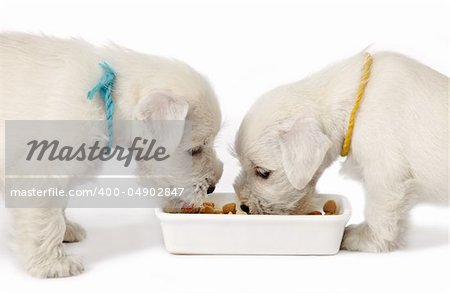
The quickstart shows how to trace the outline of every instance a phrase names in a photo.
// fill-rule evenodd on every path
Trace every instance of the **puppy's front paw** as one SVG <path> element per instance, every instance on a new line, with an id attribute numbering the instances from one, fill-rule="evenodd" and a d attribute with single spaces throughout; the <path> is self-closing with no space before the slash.
<path id="1" fill-rule="evenodd" d="M 398 246 L 396 241 L 390 241 L 377 237 L 366 223 L 362 223 L 364 224 L 351 225 L 346 228 L 341 246 L 342 249 L 353 251 L 376 252 L 386 252 L 394 249 Z"/>
<path id="2" fill-rule="evenodd" d="M 64 256 L 51 260 L 47 260 L 43 263 L 36 264 L 31 266 L 28 270 L 30 274 L 36 277 L 43 278 L 57 278 L 68 277 L 78 275 L 82 273 L 84 269 L 81 259 L 77 256 Z"/>
<path id="3" fill-rule="evenodd" d="M 78 224 L 71 222 L 67 221 L 66 224 L 66 228 L 63 242 L 67 242 L 70 243 L 75 242 L 79 242 L 85 239 L 86 237 L 86 233 L 84 229 Z"/>

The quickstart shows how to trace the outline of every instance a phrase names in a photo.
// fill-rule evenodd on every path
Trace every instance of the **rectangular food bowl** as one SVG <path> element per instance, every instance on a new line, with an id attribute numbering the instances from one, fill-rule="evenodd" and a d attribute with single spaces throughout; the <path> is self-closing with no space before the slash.
<path id="1" fill-rule="evenodd" d="M 318 196 L 317 210 L 321 210 L 323 205 L 327 200 L 332 199 L 336 201 L 338 208 L 338 215 L 237 215 L 219 214 L 195 214 L 167 213 L 160 209 L 156 209 L 156 215 L 160 219 L 165 246 L 169 252 L 175 254 L 249 254 L 272 255 L 327 255 L 336 254 L 339 250 L 345 227 L 351 215 L 351 208 L 345 196 L 323 194 Z M 221 207 L 224 203 L 236 202 L 238 206 L 239 201 L 234 193 L 219 193 L 210 195 L 208 201 L 213 201 L 217 207 Z"/>

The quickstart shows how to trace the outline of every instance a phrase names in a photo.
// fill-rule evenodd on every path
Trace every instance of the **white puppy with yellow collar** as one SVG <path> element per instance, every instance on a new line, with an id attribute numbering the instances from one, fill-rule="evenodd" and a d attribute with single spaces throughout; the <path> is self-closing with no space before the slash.
<path id="1" fill-rule="evenodd" d="M 105 119 L 105 107 L 100 98 L 89 101 L 85 96 L 103 75 L 99 63 L 107 61 L 117 73 L 117 80 L 114 87 L 115 109 L 115 119 L 124 120 L 190 120 L 192 125 L 192 143 L 186 146 L 186 151 L 192 155 L 193 190 L 198 197 L 212 192 L 222 173 L 222 163 L 218 160 L 213 146 L 215 138 L 221 126 L 221 114 L 218 101 L 211 87 L 204 77 L 187 65 L 178 61 L 139 53 L 116 46 L 98 48 L 80 40 L 67 40 L 23 34 L 0 34 L 0 185 L 4 179 L 5 120 L 98 120 Z M 79 257 L 66 254 L 63 242 L 76 242 L 85 238 L 85 232 L 80 226 L 67 220 L 62 209 L 29 209 L 14 209 L 14 224 L 15 247 L 26 268 L 32 275 L 40 277 L 64 277 L 80 274 L 84 269 Z"/>
<path id="2" fill-rule="evenodd" d="M 404 56 L 393 53 L 376 53 L 373 57 L 369 80 L 356 115 L 349 155 L 342 169 L 362 179 L 367 193 L 366 206 L 366 219 L 364 223 L 347 228 L 342 245 L 344 249 L 378 252 L 393 249 L 400 245 L 410 207 L 418 201 L 448 203 L 448 94 L 449 78 L 426 66 Z M 327 68 L 301 81 L 279 87 L 262 96 L 253 106 L 243 120 L 236 138 L 235 152 L 243 168 L 235 182 L 235 190 L 241 201 L 254 214 L 287 214 L 308 212 L 314 199 L 315 185 L 325 168 L 339 157 L 347 131 L 351 112 L 354 107 L 367 55 L 362 53 Z"/>

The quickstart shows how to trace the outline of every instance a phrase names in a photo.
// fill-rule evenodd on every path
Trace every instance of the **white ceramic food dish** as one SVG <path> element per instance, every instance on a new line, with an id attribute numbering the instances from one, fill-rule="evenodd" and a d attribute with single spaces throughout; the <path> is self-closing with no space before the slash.
<path id="1" fill-rule="evenodd" d="M 324 202 L 329 199 L 335 200 L 338 206 L 338 214 L 325 216 L 309 215 L 235 215 L 213 214 L 176 214 L 166 213 L 161 209 L 156 209 L 156 215 L 160 219 L 165 246 L 169 252 L 175 254 L 256 254 L 279 255 L 327 255 L 336 254 L 339 250 L 345 227 L 351 215 L 351 208 L 346 198 L 338 195 L 319 195 L 317 210 L 321 210 Z M 239 202 L 233 193 L 218 193 L 210 196 L 209 201 L 213 201 L 219 207 L 228 202 Z"/>

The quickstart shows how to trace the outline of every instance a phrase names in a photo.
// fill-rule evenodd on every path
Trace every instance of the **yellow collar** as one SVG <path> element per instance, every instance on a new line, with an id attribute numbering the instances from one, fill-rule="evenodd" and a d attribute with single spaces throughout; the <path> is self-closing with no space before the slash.
<path id="1" fill-rule="evenodd" d="M 370 75 L 370 71 L 373 60 L 372 56 L 368 53 L 366 53 L 366 56 L 362 74 L 360 83 L 356 98 L 355 103 L 351 112 L 348 126 L 341 152 L 341 156 L 346 157 L 350 150 L 351 141 L 355 122 L 356 113 L 359 107 L 367 85 Z"/>

